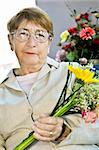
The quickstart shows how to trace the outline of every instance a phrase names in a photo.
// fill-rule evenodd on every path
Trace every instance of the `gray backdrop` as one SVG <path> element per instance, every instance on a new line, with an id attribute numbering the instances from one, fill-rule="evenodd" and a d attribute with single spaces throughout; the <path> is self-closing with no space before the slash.
<path id="1" fill-rule="evenodd" d="M 51 18 L 53 22 L 54 26 L 54 32 L 55 36 L 51 46 L 51 50 L 49 56 L 53 57 L 54 59 L 56 54 L 56 53 L 59 48 L 57 45 L 59 40 L 59 36 L 61 32 L 62 32 L 68 27 L 73 27 L 75 24 L 74 19 L 70 17 L 71 11 L 70 9 L 75 9 L 79 12 L 84 12 L 90 9 L 91 7 L 92 9 L 90 10 L 94 11 L 95 10 L 99 11 L 99 0 L 36 0 L 36 4 L 41 8 L 47 12 Z M 68 8 L 67 6 L 68 4 Z"/>

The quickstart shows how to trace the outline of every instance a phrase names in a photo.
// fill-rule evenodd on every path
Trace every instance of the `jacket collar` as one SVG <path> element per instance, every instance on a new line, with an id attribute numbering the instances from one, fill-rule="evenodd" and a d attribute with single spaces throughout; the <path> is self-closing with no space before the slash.
<path id="1" fill-rule="evenodd" d="M 53 69 L 56 68 L 58 68 L 59 64 L 59 63 L 49 57 L 48 56 L 46 62 L 40 71 L 37 79 L 38 80 L 42 78 Z M 20 87 L 16 78 L 13 72 L 13 70 L 11 70 L 8 75 L 7 78 L 3 81 L 3 85 L 4 84 L 7 86 L 16 90 L 22 91 L 21 87 Z"/>
<path id="2" fill-rule="evenodd" d="M 21 87 L 20 87 L 16 78 L 13 72 L 13 70 L 11 70 L 8 75 L 7 77 L 3 82 L 3 84 L 7 85 L 6 86 L 19 91 L 22 91 Z"/>
<path id="3" fill-rule="evenodd" d="M 59 65 L 60 64 L 51 58 L 49 57 L 48 56 L 46 62 L 39 73 L 38 78 L 39 79 L 46 75 L 46 74 L 55 68 L 58 68 Z"/>

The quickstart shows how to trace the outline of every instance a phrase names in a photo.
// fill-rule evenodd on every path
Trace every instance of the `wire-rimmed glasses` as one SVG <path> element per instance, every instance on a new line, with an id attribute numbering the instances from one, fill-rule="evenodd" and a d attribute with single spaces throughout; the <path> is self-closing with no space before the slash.
<path id="1" fill-rule="evenodd" d="M 28 41 L 32 36 L 34 40 L 40 43 L 44 43 L 45 42 L 49 39 L 51 39 L 52 35 L 51 37 L 51 33 L 50 35 L 47 31 L 39 29 L 38 29 L 33 33 L 31 33 L 26 29 L 19 29 L 15 31 L 11 33 L 11 34 L 15 36 L 15 37 L 18 41 L 23 42 Z"/>

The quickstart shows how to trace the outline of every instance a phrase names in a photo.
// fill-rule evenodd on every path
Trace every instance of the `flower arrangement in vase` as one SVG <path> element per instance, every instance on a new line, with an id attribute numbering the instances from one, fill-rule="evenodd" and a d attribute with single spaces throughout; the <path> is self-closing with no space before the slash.
<path id="1" fill-rule="evenodd" d="M 76 26 L 70 27 L 64 31 L 60 34 L 60 40 L 58 44 L 58 46 L 61 48 L 57 51 L 56 56 L 56 60 L 60 62 L 63 61 L 76 61 L 82 63 L 80 64 L 85 64 L 92 59 L 99 59 L 99 25 L 98 27 L 99 12 L 96 11 L 92 12 L 86 12 L 78 14 L 76 10 L 74 10 L 72 15 L 70 16 L 73 17 L 76 23 Z"/>

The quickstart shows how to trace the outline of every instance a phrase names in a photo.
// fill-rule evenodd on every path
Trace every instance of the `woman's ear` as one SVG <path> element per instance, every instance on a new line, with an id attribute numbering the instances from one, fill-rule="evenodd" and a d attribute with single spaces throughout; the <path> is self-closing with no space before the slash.
<path id="1" fill-rule="evenodd" d="M 8 40 L 12 51 L 14 51 L 13 38 L 13 36 L 9 34 L 8 35 Z"/>
<path id="2" fill-rule="evenodd" d="M 48 51 L 48 55 L 50 51 L 50 44 L 48 47 L 47 53 Z"/>
<path id="3" fill-rule="evenodd" d="M 47 49 L 48 54 L 49 54 L 52 41 L 49 40 L 48 47 L 48 51 Z"/>

